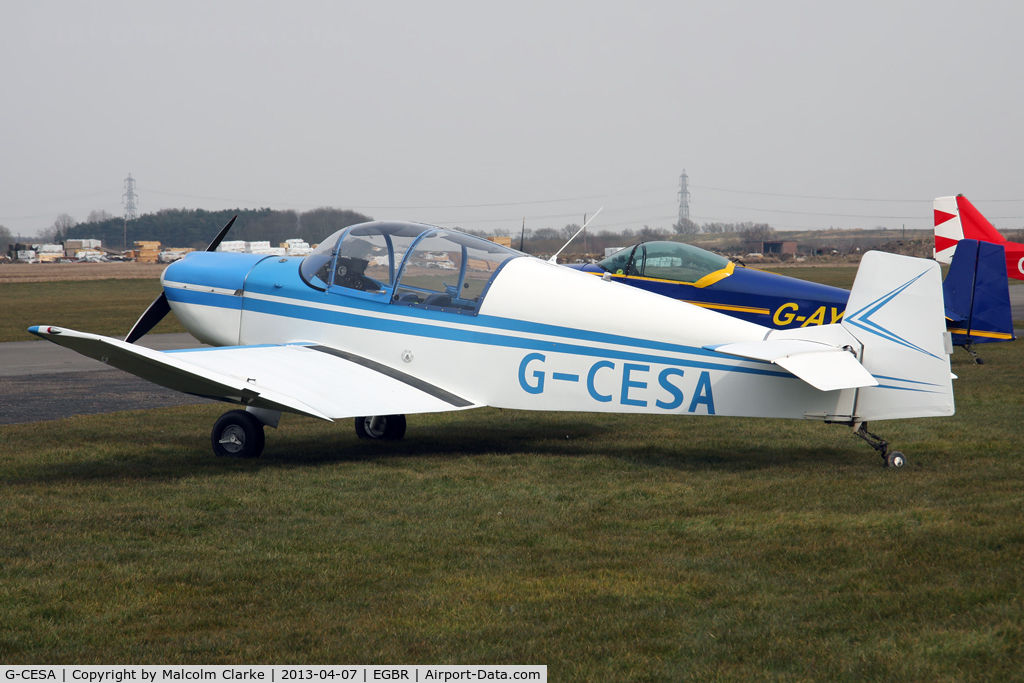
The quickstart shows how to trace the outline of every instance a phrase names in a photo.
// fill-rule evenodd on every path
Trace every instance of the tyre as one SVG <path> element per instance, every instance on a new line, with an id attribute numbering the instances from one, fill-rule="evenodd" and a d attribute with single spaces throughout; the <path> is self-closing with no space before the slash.
<path id="1" fill-rule="evenodd" d="M 403 438 L 406 431 L 406 415 L 375 416 L 355 417 L 355 428 L 358 438 L 365 439 L 390 440 L 399 440 Z"/>
<path id="2" fill-rule="evenodd" d="M 903 467 L 906 463 L 906 459 L 902 452 L 898 451 L 894 451 L 887 454 L 886 461 L 886 466 L 897 468 Z"/>
<path id="3" fill-rule="evenodd" d="M 263 424 L 253 415 L 243 410 L 232 410 L 221 416 L 215 424 L 211 436 L 211 442 L 215 454 L 219 457 L 256 458 L 262 453 L 265 443 Z"/>

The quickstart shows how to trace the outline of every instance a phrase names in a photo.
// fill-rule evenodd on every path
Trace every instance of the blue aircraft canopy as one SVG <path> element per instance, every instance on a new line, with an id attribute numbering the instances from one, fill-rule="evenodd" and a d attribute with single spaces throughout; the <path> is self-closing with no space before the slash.
<path id="1" fill-rule="evenodd" d="M 726 258 L 691 245 L 677 242 L 653 241 L 627 247 L 601 261 L 598 265 L 613 274 L 645 277 L 689 283 L 697 282 L 709 274 L 726 269 L 731 262 Z"/>
<path id="2" fill-rule="evenodd" d="M 317 289 L 358 296 L 385 299 L 392 303 L 475 314 L 490 283 L 505 262 L 523 254 L 487 240 L 459 232 L 422 224 L 393 222 L 371 222 L 357 225 L 338 231 L 323 241 L 301 264 L 300 272 L 306 283 Z"/>
<path id="3" fill-rule="evenodd" d="M 324 239 L 318 247 L 304 259 L 299 271 L 307 284 L 319 289 L 326 289 L 330 284 L 342 285 L 342 279 L 348 280 L 347 286 L 359 289 L 370 289 L 368 282 L 366 287 L 356 286 L 356 273 L 379 281 L 385 285 L 392 285 L 397 268 L 410 245 L 424 233 L 437 229 L 423 224 L 388 222 L 375 222 L 361 224 L 341 229 Z M 337 266 L 345 269 L 338 274 L 332 284 L 332 274 L 338 269 L 330 267 L 336 254 L 342 259 Z"/>

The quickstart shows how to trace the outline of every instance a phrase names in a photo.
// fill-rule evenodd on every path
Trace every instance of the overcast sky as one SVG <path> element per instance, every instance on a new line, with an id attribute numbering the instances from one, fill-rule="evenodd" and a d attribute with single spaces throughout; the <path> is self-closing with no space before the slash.
<path id="1" fill-rule="evenodd" d="M 1021 183 L 1024 3 L 884 2 L 530 2 L 174 2 L 7 2 L 0 4 L 0 224 L 26 236 L 50 225 L 61 212 L 83 221 L 92 209 L 123 215 L 124 179 L 133 174 L 139 209 L 263 207 L 303 210 L 324 206 L 356 209 L 374 216 L 485 230 L 560 227 L 604 207 L 593 228 L 668 227 L 677 220 L 679 177 L 685 168 L 690 181 L 690 214 L 693 221 L 766 222 L 779 229 L 892 227 L 931 228 L 931 198 L 963 192 L 1000 227 L 1024 227 L 1024 187 Z"/>

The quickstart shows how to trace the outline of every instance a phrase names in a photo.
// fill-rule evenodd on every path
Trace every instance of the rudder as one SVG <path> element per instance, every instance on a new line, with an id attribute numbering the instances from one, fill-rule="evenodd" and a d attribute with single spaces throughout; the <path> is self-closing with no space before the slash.
<path id="1" fill-rule="evenodd" d="M 1008 341 L 1014 340 L 1013 319 L 1006 274 L 1005 248 L 1001 245 L 966 238 L 960 242 L 943 285 L 944 298 L 949 331 L 953 334 L 953 344 L 960 345 Z"/>

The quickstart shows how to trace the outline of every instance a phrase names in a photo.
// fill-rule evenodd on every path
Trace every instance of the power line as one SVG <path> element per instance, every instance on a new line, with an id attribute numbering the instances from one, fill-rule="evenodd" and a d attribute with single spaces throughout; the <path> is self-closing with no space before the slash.
<path id="1" fill-rule="evenodd" d="M 708 206 L 716 206 L 721 208 L 773 213 L 813 216 L 849 218 L 862 218 L 892 220 L 906 220 L 929 219 L 932 217 L 919 215 L 905 216 L 877 215 L 858 214 L 813 212 L 773 209 L 758 207 L 738 206 L 726 204 L 707 203 Z M 1016 219 L 1022 218 L 1019 216 L 994 216 L 989 219 L 1001 220 Z"/>
<path id="2" fill-rule="evenodd" d="M 775 193 L 739 190 L 690 185 L 694 188 L 728 193 L 808 199 L 843 201 L 878 202 L 907 203 L 931 203 L 933 199 L 892 199 L 819 196 Z M 973 201 L 980 203 L 1013 202 L 1024 202 L 1024 199 L 977 199 Z"/>
<path id="3" fill-rule="evenodd" d="M 522 201 L 457 204 L 391 205 L 362 204 L 354 203 L 343 207 L 350 210 L 382 211 L 496 209 L 513 207 L 553 205 L 561 203 L 622 198 L 657 192 L 667 194 L 668 185 L 655 188 L 625 191 L 607 192 L 583 196 L 538 199 Z M 743 206 L 701 202 L 707 206 L 726 210 L 813 217 L 911 221 L 931 219 L 923 215 L 896 215 L 836 213 Z M 816 200 L 855 202 L 903 203 L 918 205 L 931 203 L 932 199 L 894 199 L 824 196 L 754 191 L 687 184 L 687 196 L 690 188 L 730 194 Z M 295 203 L 232 199 L 211 196 L 177 193 L 146 188 L 151 194 L 256 206 L 273 206 L 303 209 L 317 208 L 328 204 Z M 619 221 L 606 226 L 637 225 L 653 221 L 673 222 L 674 218 L 666 214 L 653 217 Z M 448 220 L 434 223 L 449 225 L 456 224 L 466 225 L 500 223 L 512 219 L 497 218 L 478 220 Z M 609 213 L 645 209 L 660 211 L 663 205 L 659 203 L 616 208 L 613 204 L 609 206 Z M 569 218 L 577 216 L 576 211 L 569 213 L 526 215 L 527 220 L 543 220 Z M 54 202 L 98 196 L 107 192 L 93 192 L 46 200 L 37 200 Z M 6 216 L 4 220 L 27 220 L 47 217 L 49 213 L 20 216 Z M 977 203 L 1003 203 L 1024 202 L 1024 199 L 977 199 Z M 130 203 L 134 209 L 134 179 L 130 177 L 125 182 L 128 190 L 124 196 L 132 195 Z M 1021 220 L 1024 216 L 994 216 L 989 218 L 996 221 Z M 681 193 L 683 185 L 677 185 L 675 189 Z M 128 180 L 132 181 L 132 188 L 128 188 Z M 686 209 L 690 208 L 688 200 Z"/>
<path id="4" fill-rule="evenodd" d="M 61 197 L 55 197 L 17 201 L 3 206 L 13 206 L 49 203 L 79 199 L 89 198 L 99 196 L 109 196 L 110 190 L 106 189 L 99 191 L 74 195 L 69 195 Z M 38 216 L 27 216 L 21 218 L 30 218 Z"/>
<path id="5" fill-rule="evenodd" d="M 347 206 L 351 209 L 382 210 L 416 210 L 439 209 L 492 208 L 546 204 L 574 201 L 581 201 L 606 198 L 613 195 L 603 194 L 590 196 L 497 203 L 425 205 L 374 205 L 358 203 L 352 203 Z M 305 203 L 270 202 L 244 199 L 229 199 L 225 198 L 174 193 L 151 189 L 146 190 L 152 194 L 237 203 L 244 203 L 256 205 L 271 204 L 278 206 L 302 207 L 313 206 L 318 208 L 324 205 Z"/>
<path id="6" fill-rule="evenodd" d="M 933 200 L 913 199 L 881 199 L 861 198 L 818 196 L 763 192 L 727 189 L 702 186 L 692 186 L 693 188 L 729 193 L 792 198 L 846 201 L 883 202 L 910 203 L 923 203 L 932 201 Z"/>

